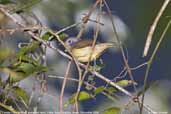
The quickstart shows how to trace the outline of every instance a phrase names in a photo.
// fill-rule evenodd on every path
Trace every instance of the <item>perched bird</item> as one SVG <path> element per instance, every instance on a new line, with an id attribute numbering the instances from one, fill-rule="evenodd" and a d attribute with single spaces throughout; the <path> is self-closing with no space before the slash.
<path id="1" fill-rule="evenodd" d="M 93 40 L 80 39 L 72 37 L 71 37 L 69 38 L 65 41 L 66 44 L 69 48 L 73 56 L 80 62 L 85 62 L 92 61 L 98 58 L 106 49 L 114 46 L 114 44 L 112 43 L 96 43 L 94 47 L 94 51 L 92 46 L 93 44 Z"/>

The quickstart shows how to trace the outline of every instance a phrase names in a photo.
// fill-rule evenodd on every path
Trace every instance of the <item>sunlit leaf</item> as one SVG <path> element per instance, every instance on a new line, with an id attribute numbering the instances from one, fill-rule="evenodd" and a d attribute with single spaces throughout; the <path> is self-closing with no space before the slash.
<path id="1" fill-rule="evenodd" d="M 26 91 L 23 89 L 17 86 L 16 86 L 12 88 L 14 90 L 15 94 L 15 95 L 17 98 L 17 99 L 21 100 L 21 97 L 22 99 L 24 102 L 24 103 L 28 104 L 29 100 L 29 97 Z"/>
<path id="2" fill-rule="evenodd" d="M 104 91 L 105 89 L 105 87 L 103 86 L 99 86 L 101 87 L 97 87 L 94 91 L 94 93 L 95 95 L 100 93 Z"/>
<path id="3" fill-rule="evenodd" d="M 117 82 L 116 83 L 116 84 L 122 87 L 124 87 L 128 86 L 132 84 L 136 85 L 137 83 L 131 80 L 121 80 Z"/>
<path id="4" fill-rule="evenodd" d="M 95 95 L 100 93 L 104 91 L 105 91 L 111 94 L 117 91 L 116 88 L 112 87 L 108 87 L 100 86 L 101 87 L 97 87 L 94 91 L 94 93 Z"/>
<path id="5" fill-rule="evenodd" d="M 49 41 L 51 41 L 57 38 L 49 32 L 46 32 L 42 37 L 42 39 Z M 69 36 L 65 33 L 61 33 L 59 34 L 58 35 L 61 40 L 63 40 Z"/>
<path id="6" fill-rule="evenodd" d="M 40 44 L 40 42 L 35 41 L 33 42 L 32 43 L 27 45 L 28 46 L 24 46 L 20 48 L 18 55 L 19 58 L 26 54 L 27 53 L 32 51 L 36 49 L 36 47 L 37 49 Z"/>
<path id="7" fill-rule="evenodd" d="M 54 37 L 50 34 L 52 33 L 46 32 L 47 33 L 43 34 L 41 38 L 44 40 L 48 41 L 49 40 L 51 41 Z M 52 38 L 50 39 L 49 38 L 52 36 Z"/>
<path id="8" fill-rule="evenodd" d="M 81 102 L 91 98 L 93 97 L 87 92 L 83 91 L 82 90 L 78 96 L 78 102 Z M 75 102 L 75 98 L 76 94 L 75 92 L 71 97 L 64 105 L 66 107 L 69 105 L 74 103 Z"/>
<path id="9" fill-rule="evenodd" d="M 100 71 L 103 67 L 104 69 L 104 65 L 96 65 L 92 66 L 90 64 L 88 69 L 92 71 Z"/>
<path id="10" fill-rule="evenodd" d="M 104 110 L 103 114 L 120 114 L 120 108 L 116 107 L 111 107 L 109 108 L 105 110 Z"/>
<path id="11" fill-rule="evenodd" d="M 97 87 L 94 91 L 94 95 L 96 95 L 104 91 L 109 93 L 110 94 L 114 94 L 112 93 L 117 92 L 117 89 L 115 87 L 111 87 L 99 86 L 101 87 Z M 130 85 L 131 84 L 137 84 L 133 81 L 129 80 L 123 80 L 116 82 L 116 84 L 122 87 L 125 87 Z"/>
<path id="12" fill-rule="evenodd" d="M 94 79 L 94 75 L 89 75 L 88 77 L 88 81 L 93 81 Z"/>
<path id="13" fill-rule="evenodd" d="M 60 39 L 63 40 L 68 37 L 68 34 L 64 33 L 60 33 L 59 36 Z"/>
<path id="14" fill-rule="evenodd" d="M 107 87 L 105 90 L 109 93 L 111 94 L 117 91 L 116 88 L 112 87 Z"/>

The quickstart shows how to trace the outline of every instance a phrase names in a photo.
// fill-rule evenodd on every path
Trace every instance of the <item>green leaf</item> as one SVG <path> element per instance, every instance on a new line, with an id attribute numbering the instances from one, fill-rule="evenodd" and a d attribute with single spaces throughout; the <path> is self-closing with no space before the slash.
<path id="1" fill-rule="evenodd" d="M 17 72 L 12 69 L 5 67 L 4 68 L 0 68 L 0 72 L 1 71 L 9 75 L 10 82 L 16 82 L 21 80 L 27 77 L 25 73 L 21 72 Z"/>
<path id="2" fill-rule="evenodd" d="M 57 38 L 49 32 L 46 32 L 42 37 L 43 40 L 51 41 Z M 68 37 L 68 35 L 64 33 L 60 33 L 58 34 L 60 39 L 63 40 Z"/>
<path id="3" fill-rule="evenodd" d="M 18 58 L 20 58 L 27 53 L 32 51 L 39 47 L 40 43 L 40 42 L 35 41 L 31 43 L 26 46 L 21 47 L 18 54 L 17 55 Z"/>
<path id="4" fill-rule="evenodd" d="M 109 108 L 104 110 L 103 114 L 120 114 L 120 108 L 116 107 L 111 107 Z"/>
<path id="5" fill-rule="evenodd" d="M 22 63 L 18 63 L 17 65 L 15 65 L 7 67 L 0 67 L 0 71 L 4 72 L 5 73 L 9 74 L 10 82 L 16 82 L 24 79 L 32 75 L 37 73 L 44 72 L 48 71 L 48 67 L 47 67 L 40 65 L 34 65 L 30 63 L 24 62 L 20 62 Z"/>
<path id="6" fill-rule="evenodd" d="M 30 63 L 25 62 L 21 62 L 16 68 L 16 71 L 21 71 L 28 75 L 41 72 L 45 72 L 48 71 L 48 68 L 42 65 L 36 64 L 38 65 L 34 65 Z"/>
<path id="7" fill-rule="evenodd" d="M 137 83 L 131 80 L 120 80 L 122 81 L 118 81 L 116 84 L 122 87 L 124 87 L 128 86 L 132 84 L 136 85 Z"/>
<path id="8" fill-rule="evenodd" d="M 112 87 L 107 87 L 105 90 L 110 94 L 111 94 L 117 91 L 116 88 Z"/>
<path id="9" fill-rule="evenodd" d="M 17 66 L 16 65 L 15 71 L 18 72 L 23 72 L 27 75 L 31 75 L 37 73 L 44 72 L 48 71 L 48 68 L 42 65 L 36 64 L 38 65 L 33 65 L 32 63 L 22 62 Z"/>
<path id="10" fill-rule="evenodd" d="M 8 4 L 13 2 L 9 0 L 0 0 L 0 4 L 5 4 L 3 5 Z"/>
<path id="11" fill-rule="evenodd" d="M 26 105 L 28 105 L 29 99 L 29 97 L 27 93 L 24 89 L 17 86 L 16 86 L 12 88 L 14 90 L 16 98 L 21 101 L 21 98 L 23 100 Z"/>
<path id="12" fill-rule="evenodd" d="M 104 69 L 104 65 L 96 65 L 92 66 L 90 64 L 88 69 L 92 71 L 100 71 L 103 67 Z"/>
<path id="13" fill-rule="evenodd" d="M 37 65 L 34 70 L 34 73 L 47 72 L 48 71 L 48 67 L 41 65 Z"/>
<path id="14" fill-rule="evenodd" d="M 97 87 L 94 91 L 95 96 L 96 95 L 104 91 L 105 89 L 105 87 L 103 86 L 99 86 L 101 87 Z"/>
<path id="15" fill-rule="evenodd" d="M 14 55 L 14 51 L 13 53 L 12 50 L 8 48 L 2 48 L 1 46 L 0 51 L 0 62 L 6 61 L 5 60 L 9 57 L 10 57 Z"/>
<path id="16" fill-rule="evenodd" d="M 81 91 L 78 96 L 78 102 L 81 102 L 86 100 L 92 98 L 92 97 L 89 93 L 85 91 Z M 75 102 L 75 98 L 76 94 L 75 92 L 71 97 L 64 105 L 66 107 L 69 105 L 74 103 Z"/>
<path id="17" fill-rule="evenodd" d="M 94 81 L 94 75 L 89 75 L 87 81 L 88 79 L 88 83 L 90 81 Z"/>
<path id="18" fill-rule="evenodd" d="M 96 95 L 104 91 L 106 91 L 110 94 L 111 94 L 117 91 L 116 88 L 112 87 L 108 87 L 100 86 L 101 87 L 97 87 L 94 91 L 95 96 Z"/>
<path id="19" fill-rule="evenodd" d="M 94 91 L 94 95 L 96 95 L 104 91 L 109 92 L 107 93 L 112 94 L 118 90 L 114 87 L 109 87 L 99 86 L 101 87 L 97 87 Z M 136 84 L 136 83 L 130 80 L 120 80 L 122 81 L 118 81 L 116 84 L 122 87 L 125 87 L 130 85 L 131 84 Z"/>
<path id="20" fill-rule="evenodd" d="M 34 65 L 39 65 L 38 61 L 35 60 L 27 55 L 23 55 L 23 56 L 18 57 L 20 56 L 16 57 L 19 59 L 11 64 L 16 64 L 20 62 L 25 62 L 30 63 Z"/>
<path id="21" fill-rule="evenodd" d="M 100 64 L 91 66 L 90 64 L 88 69 L 92 71 L 99 71 L 105 67 L 105 65 L 101 59 L 100 60 Z"/>
<path id="22" fill-rule="evenodd" d="M 60 33 L 59 36 L 60 39 L 63 40 L 68 37 L 68 34 L 64 33 Z"/>
<path id="23" fill-rule="evenodd" d="M 20 63 L 17 67 L 15 71 L 21 71 L 25 73 L 27 75 L 34 73 L 35 69 L 35 66 L 34 65 L 30 63 L 29 63 L 24 62 Z"/>
<path id="24" fill-rule="evenodd" d="M 42 39 L 48 41 L 49 39 L 50 41 L 55 38 L 53 37 L 50 39 L 49 38 L 53 35 L 49 32 L 45 32 L 47 33 L 43 34 Z"/>

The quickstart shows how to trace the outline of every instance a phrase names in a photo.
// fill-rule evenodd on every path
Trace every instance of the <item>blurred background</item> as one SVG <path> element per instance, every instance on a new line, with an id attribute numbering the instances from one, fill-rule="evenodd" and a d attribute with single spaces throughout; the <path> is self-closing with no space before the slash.
<path id="1" fill-rule="evenodd" d="M 143 51 L 145 44 L 146 39 L 150 26 L 152 23 L 164 1 L 165 0 L 145 0 L 141 1 L 133 0 L 129 1 L 121 0 L 106 0 L 106 1 L 111 9 L 113 16 L 113 20 L 115 24 L 118 35 L 123 44 L 124 44 L 125 50 L 128 50 L 128 58 L 130 67 L 135 67 L 143 63 L 148 60 L 152 53 L 154 48 L 160 37 L 165 27 L 170 19 L 171 9 L 170 4 L 161 18 L 158 25 L 153 38 L 152 44 L 150 48 L 148 56 L 146 58 L 142 58 Z M 158 80 L 157 85 L 149 89 L 146 94 L 145 99 L 145 103 L 151 107 L 156 111 L 171 112 L 170 105 L 171 107 L 171 55 L 170 51 L 171 47 L 170 43 L 171 41 L 171 29 L 169 29 L 154 59 L 150 72 L 148 80 L 149 84 L 157 80 Z M 34 13 L 39 19 L 43 25 L 57 31 L 74 23 L 78 23 L 81 19 L 89 10 L 95 1 L 96 0 L 42 0 L 41 2 L 35 5 L 31 9 Z M 121 72 L 124 67 L 124 64 L 121 53 L 117 48 L 107 50 L 101 57 L 105 66 L 100 72 L 108 78 L 112 79 Z M 41 104 L 40 110 L 53 110 L 57 111 L 58 105 L 58 96 L 59 96 L 62 83 L 62 80 L 58 79 L 50 78 L 48 80 L 48 95 L 45 95 L 40 104 Z M 102 95 L 98 95 L 95 99 L 88 100 L 84 102 L 80 103 L 81 110 L 86 111 L 99 111 L 103 110 L 106 106 L 117 106 L 121 107 L 128 102 L 128 98 L 122 94 L 120 94 L 120 100 L 115 102 L 111 102 L 108 98 Z M 52 69 L 48 73 L 49 75 L 62 76 L 65 74 L 68 60 L 64 58 L 58 53 L 55 52 L 50 49 L 46 50 L 48 67 Z M 108 15 L 105 12 L 100 21 L 105 25 L 100 26 L 100 33 L 98 36 L 98 42 L 116 42 L 116 39 L 112 29 L 112 25 Z M 135 80 L 138 83 L 137 88 L 141 88 L 143 84 L 146 67 L 142 67 L 137 69 L 132 72 Z M 11 39 L 10 40 L 10 47 L 15 47 L 17 50 L 17 43 L 22 42 L 28 41 L 28 38 L 22 38 L 28 36 L 19 33 L 15 33 L 15 35 L 9 37 L 16 37 Z M 71 94 L 76 91 L 77 83 L 68 80 L 65 91 L 64 98 L 66 102 Z M 94 33 L 94 28 L 96 24 L 92 22 L 89 22 L 83 35 L 82 38 L 92 38 Z M 32 76 L 30 79 L 26 79 L 21 81 L 20 85 L 26 89 L 31 92 L 32 90 L 31 86 L 33 82 Z M 78 26 L 69 30 L 65 31 L 69 36 L 76 36 L 80 29 L 79 25 Z M 78 78 L 77 71 L 73 64 L 71 72 L 69 76 L 73 78 Z M 95 86 L 99 86 L 105 84 L 103 81 L 95 78 Z M 99 10 L 94 10 L 90 18 L 95 20 Z M 133 86 L 125 88 L 134 93 Z M 24 3 L 24 0 L 19 0 L 20 5 Z M 124 79 L 130 79 L 128 75 Z M 102 9 L 106 12 L 106 7 Z M 68 110 L 73 109 L 72 108 L 66 109 Z M 85 90 L 84 86 L 82 89 Z"/>

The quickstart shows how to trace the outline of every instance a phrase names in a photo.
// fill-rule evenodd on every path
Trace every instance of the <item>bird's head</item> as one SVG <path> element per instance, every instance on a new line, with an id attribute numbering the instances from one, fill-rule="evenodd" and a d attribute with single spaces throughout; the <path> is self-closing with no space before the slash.
<path id="1" fill-rule="evenodd" d="M 69 37 L 65 42 L 65 44 L 69 47 L 71 47 L 79 41 L 81 40 L 75 37 Z"/>

